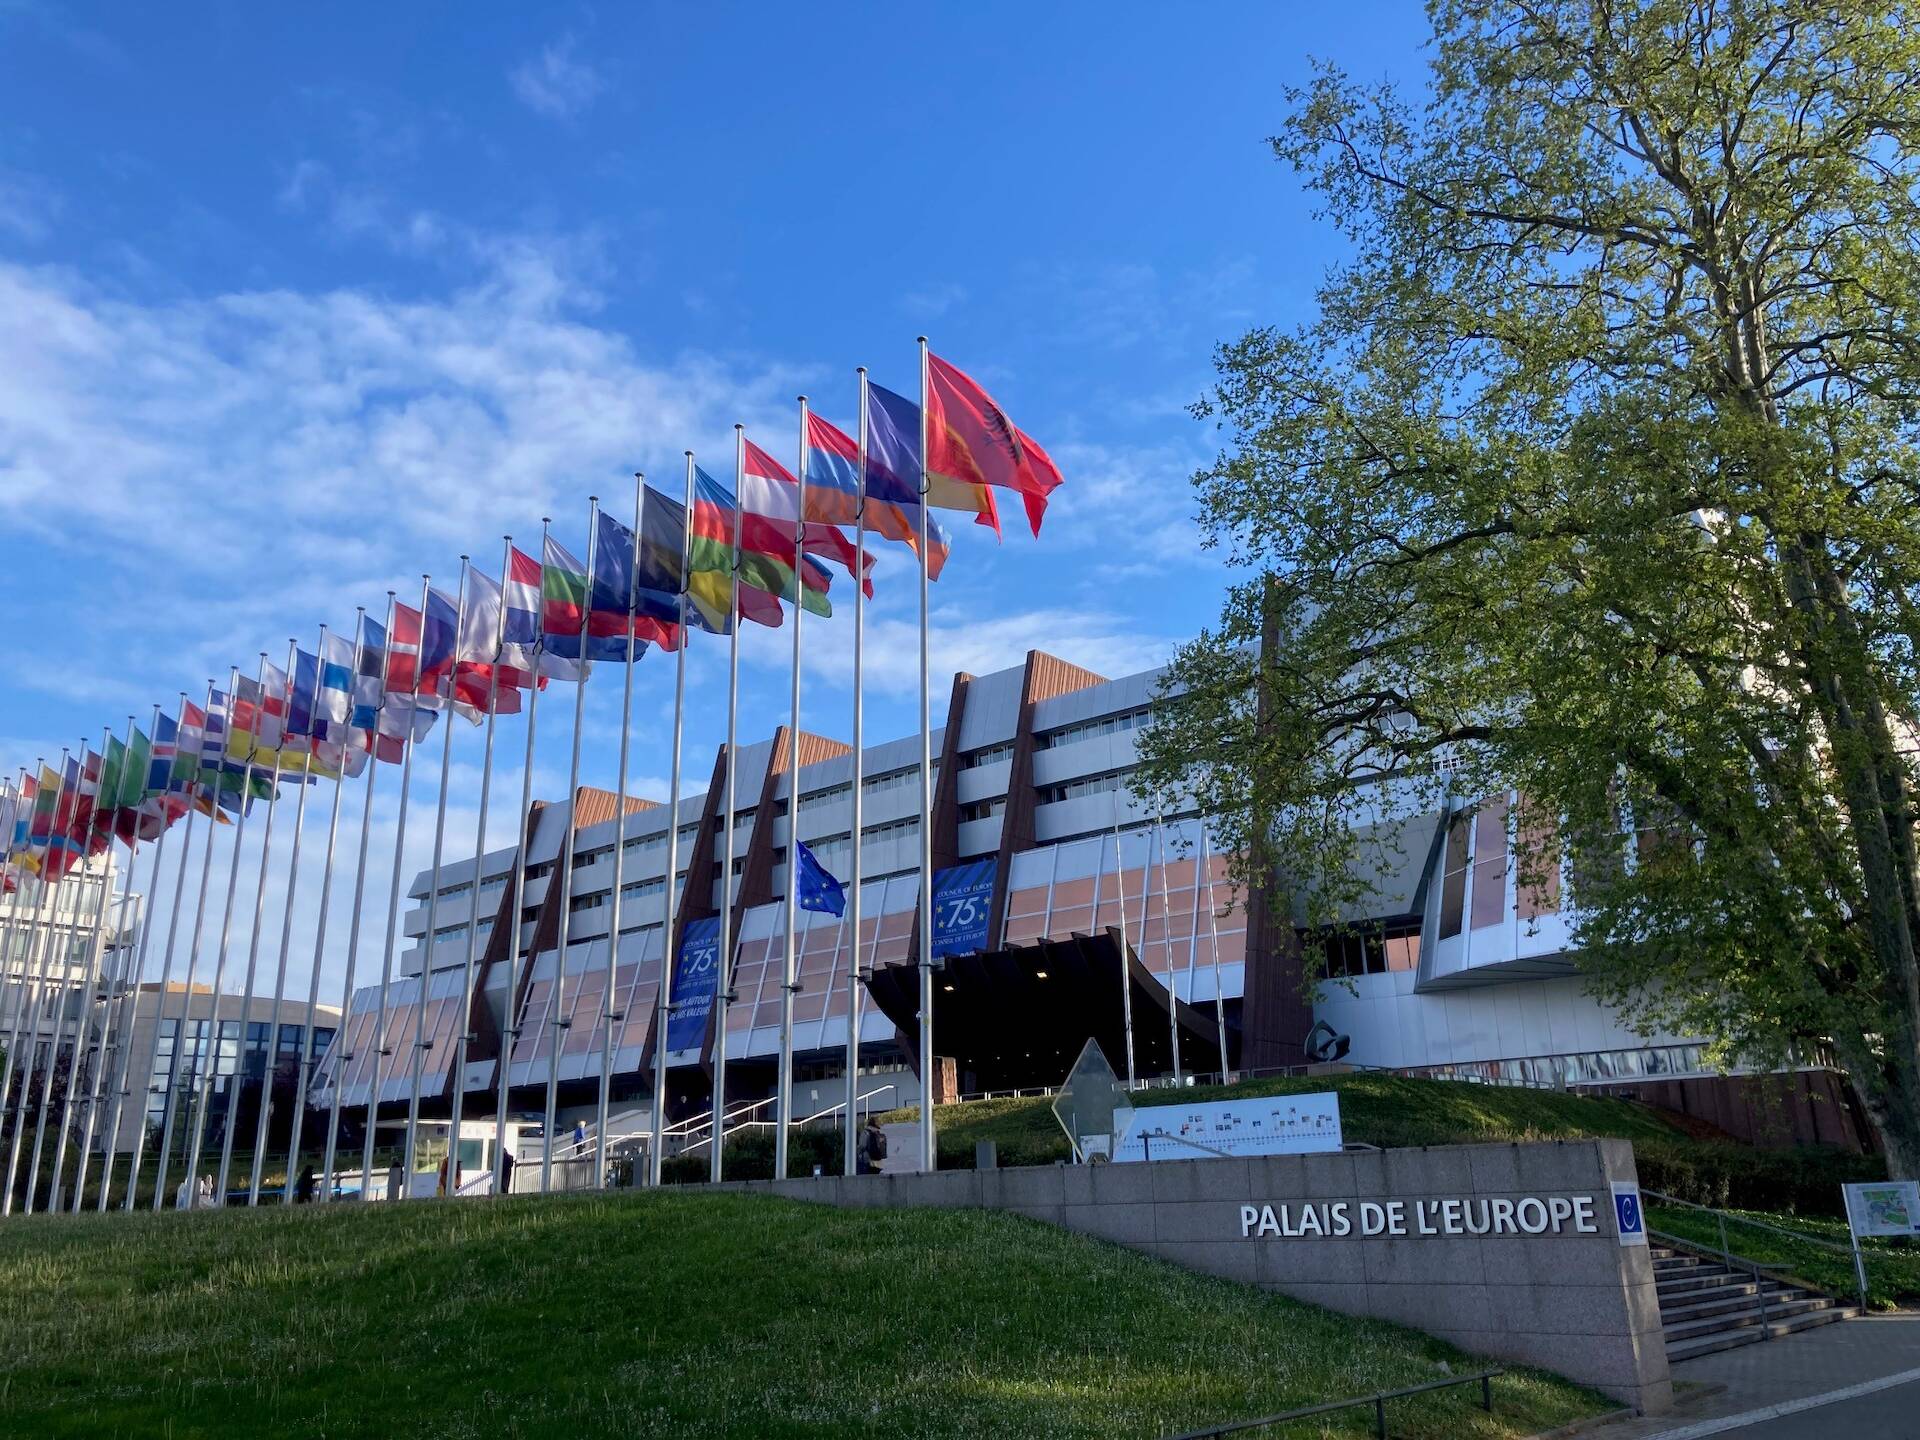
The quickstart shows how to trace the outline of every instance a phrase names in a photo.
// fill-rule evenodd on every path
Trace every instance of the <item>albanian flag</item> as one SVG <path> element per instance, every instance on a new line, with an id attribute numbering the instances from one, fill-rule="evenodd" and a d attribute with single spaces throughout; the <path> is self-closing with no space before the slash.
<path id="1" fill-rule="evenodd" d="M 928 355 L 926 466 L 931 477 L 1016 490 L 1022 494 L 1034 536 L 1038 536 L 1049 494 L 1062 483 L 1061 473 L 1037 442 L 1014 425 L 988 394 L 963 372 L 936 356 Z"/>

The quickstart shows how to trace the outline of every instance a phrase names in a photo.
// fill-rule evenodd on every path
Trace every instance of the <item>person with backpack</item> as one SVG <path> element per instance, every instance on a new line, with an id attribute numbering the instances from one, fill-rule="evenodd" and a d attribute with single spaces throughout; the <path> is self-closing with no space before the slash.
<path id="1" fill-rule="evenodd" d="M 870 1114 L 860 1137 L 857 1150 L 856 1169 L 858 1174 L 881 1174 L 881 1163 L 887 1157 L 887 1140 L 876 1116 Z"/>

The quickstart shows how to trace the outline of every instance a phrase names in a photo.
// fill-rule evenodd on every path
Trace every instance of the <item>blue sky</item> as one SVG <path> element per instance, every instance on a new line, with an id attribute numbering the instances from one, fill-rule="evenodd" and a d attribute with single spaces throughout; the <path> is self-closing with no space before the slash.
<path id="1" fill-rule="evenodd" d="M 0 632 L 0 768 L 12 770 L 253 659 L 434 576 L 454 583 L 462 550 L 495 574 L 504 531 L 535 548 L 542 513 L 582 553 L 588 493 L 628 506 L 636 467 L 673 486 L 682 449 L 727 476 L 735 420 L 776 456 L 792 455 L 796 394 L 851 429 L 855 364 L 911 393 L 916 333 L 982 380 L 1067 476 L 1040 539 L 965 530 L 935 595 L 935 674 L 1004 667 L 1035 646 L 1115 676 L 1154 663 L 1216 613 L 1224 573 L 1197 545 L 1187 478 L 1215 441 L 1184 409 L 1207 385 L 1213 345 L 1254 325 L 1298 323 L 1338 245 L 1264 143 L 1314 56 L 1417 84 L 1424 24 L 1417 6 L 951 4 L 909 7 L 643 6 L 83 6 L 0 0 L 0 590 L 13 623 Z M 906 734 L 915 718 L 914 586 L 904 552 L 884 545 L 870 632 L 869 735 Z M 803 724 L 844 738 L 850 722 L 850 622 L 809 627 Z M 631 788 L 665 796 L 672 664 L 655 654 L 638 669 Z M 762 738 L 786 718 L 787 636 L 763 631 L 744 646 L 743 739 Z M 690 656 L 689 774 L 705 783 L 724 695 L 724 651 Z M 620 688 L 606 671 L 589 687 L 583 780 L 613 783 Z M 470 848 L 479 737 L 461 731 L 449 843 Z M 539 790 L 564 790 L 567 725 L 546 723 Z M 408 865 L 432 834 L 412 824 Z"/>

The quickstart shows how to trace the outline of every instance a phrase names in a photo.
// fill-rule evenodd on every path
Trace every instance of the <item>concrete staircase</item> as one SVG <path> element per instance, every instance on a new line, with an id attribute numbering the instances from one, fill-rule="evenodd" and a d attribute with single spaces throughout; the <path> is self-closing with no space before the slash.
<path id="1" fill-rule="evenodd" d="M 1669 1362 L 1677 1362 L 1853 1317 L 1858 1311 L 1828 1296 L 1766 1278 L 1698 1254 L 1658 1245 L 1651 1250 Z"/>

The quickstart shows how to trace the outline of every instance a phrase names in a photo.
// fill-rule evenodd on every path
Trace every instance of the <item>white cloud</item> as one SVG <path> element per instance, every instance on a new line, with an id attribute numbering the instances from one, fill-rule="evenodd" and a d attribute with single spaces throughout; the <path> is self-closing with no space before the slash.
<path id="1" fill-rule="evenodd" d="M 605 87 L 605 82 L 593 66 L 575 58 L 576 37 L 569 33 L 543 48 L 539 54 L 514 69 L 509 77 L 514 92 L 521 101 L 537 113 L 564 120 L 575 118 L 589 107 Z"/>
<path id="2" fill-rule="evenodd" d="M 79 672 L 125 664 L 142 687 L 167 695 L 324 619 L 342 626 L 351 600 L 377 606 L 386 587 L 415 585 L 422 567 L 450 579 L 461 551 L 494 568 L 502 532 L 535 546 L 542 514 L 578 533 L 588 492 L 624 493 L 635 468 L 667 470 L 687 444 L 720 446 L 732 420 L 782 414 L 796 377 L 778 366 L 755 370 L 693 353 L 665 363 L 644 362 L 622 335 L 581 322 L 572 301 L 579 292 L 565 247 L 490 241 L 484 279 L 443 299 L 395 300 L 356 291 L 249 291 L 166 304 L 138 304 L 104 293 L 67 270 L 0 264 L 0 532 L 39 540 L 88 567 L 89 582 L 57 611 L 89 645 L 71 657 Z"/>

